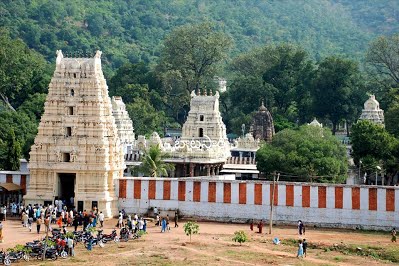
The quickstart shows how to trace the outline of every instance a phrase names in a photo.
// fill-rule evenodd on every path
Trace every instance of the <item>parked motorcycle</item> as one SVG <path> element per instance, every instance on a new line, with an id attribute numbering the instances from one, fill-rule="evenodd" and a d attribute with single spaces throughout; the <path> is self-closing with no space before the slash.
<path id="1" fill-rule="evenodd" d="M 16 251 L 14 252 L 10 252 L 9 251 L 8 256 L 11 262 L 17 262 L 21 260 L 22 259 L 26 260 L 24 261 L 29 261 L 30 258 L 28 254 L 27 254 L 23 251 Z"/>
<path id="2" fill-rule="evenodd" d="M 11 265 L 11 260 L 9 258 L 8 254 L 4 253 L 6 252 L 0 251 L 0 263 L 1 263 L 8 266 Z"/>
<path id="3" fill-rule="evenodd" d="M 102 234 L 103 230 L 99 230 L 98 232 L 99 232 L 98 238 L 99 237 L 102 239 L 103 243 L 106 243 L 110 241 L 119 242 L 119 237 L 117 235 L 117 231 L 114 229 L 111 234 Z"/>

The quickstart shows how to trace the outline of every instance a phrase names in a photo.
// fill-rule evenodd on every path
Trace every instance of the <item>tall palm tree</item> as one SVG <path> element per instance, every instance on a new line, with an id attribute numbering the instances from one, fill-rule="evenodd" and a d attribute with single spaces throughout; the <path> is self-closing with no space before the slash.
<path id="1" fill-rule="evenodd" d="M 145 152 L 144 156 L 142 158 L 142 163 L 139 168 L 140 171 L 145 175 L 152 176 L 150 177 L 155 177 L 168 176 L 168 171 L 175 169 L 173 164 L 166 163 L 162 160 L 165 158 L 165 154 L 163 154 L 158 145 L 155 146 L 151 146 L 149 150 Z"/>

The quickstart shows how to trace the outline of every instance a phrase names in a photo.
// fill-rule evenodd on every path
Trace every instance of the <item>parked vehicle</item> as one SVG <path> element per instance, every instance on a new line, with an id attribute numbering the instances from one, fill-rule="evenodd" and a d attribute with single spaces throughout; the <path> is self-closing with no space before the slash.
<path id="1" fill-rule="evenodd" d="M 8 266 L 9 265 L 11 265 L 11 261 L 7 253 L 6 253 L 2 251 L 0 251 L 0 263 L 1 263 Z"/>

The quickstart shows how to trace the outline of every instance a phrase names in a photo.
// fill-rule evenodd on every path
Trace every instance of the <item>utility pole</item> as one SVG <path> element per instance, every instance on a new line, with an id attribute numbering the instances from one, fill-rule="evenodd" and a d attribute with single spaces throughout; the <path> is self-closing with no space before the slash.
<path id="1" fill-rule="evenodd" d="M 274 173 L 273 178 L 273 188 L 271 202 L 270 207 L 269 224 L 269 234 L 273 233 L 272 232 L 273 214 L 274 198 L 275 194 L 275 190 L 276 182 L 278 182 L 279 181 L 280 173 L 277 173 L 277 179 L 276 181 L 276 176 Z"/>

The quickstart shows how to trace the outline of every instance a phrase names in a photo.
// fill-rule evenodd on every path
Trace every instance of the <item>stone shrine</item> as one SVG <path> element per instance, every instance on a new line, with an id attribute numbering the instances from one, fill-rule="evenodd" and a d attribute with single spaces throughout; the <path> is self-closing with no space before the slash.
<path id="1" fill-rule="evenodd" d="M 271 142 L 275 132 L 273 120 L 271 114 L 264 105 L 263 100 L 262 103 L 258 110 L 259 111 L 254 114 L 252 122 L 250 129 L 250 131 L 255 139 L 265 140 L 267 142 Z"/>
<path id="2" fill-rule="evenodd" d="M 323 124 L 319 122 L 315 117 L 309 124 L 308 122 L 308 125 L 322 128 L 323 126 Z"/>
<path id="3" fill-rule="evenodd" d="M 370 97 L 364 104 L 364 109 L 363 109 L 360 117 L 359 120 L 368 120 L 377 124 L 384 126 L 384 112 L 379 106 L 379 102 L 375 99 L 375 95 L 370 95 Z"/>
<path id="4" fill-rule="evenodd" d="M 109 217 L 116 215 L 118 210 L 114 184 L 114 180 L 123 177 L 124 163 L 123 152 L 112 111 L 111 101 L 108 95 L 108 88 L 102 72 L 101 61 L 101 52 L 97 51 L 93 58 L 65 58 L 61 51 L 57 51 L 56 68 L 50 83 L 44 110 L 30 154 L 30 186 L 24 198 L 26 203 L 52 203 L 56 199 L 64 200 L 67 205 L 76 207 L 78 211 L 89 210 L 96 207 Z"/>
<path id="5" fill-rule="evenodd" d="M 124 154 L 127 154 L 133 148 L 135 141 L 135 136 L 134 132 L 133 123 L 129 116 L 128 112 L 126 111 L 126 107 L 122 100 L 122 97 L 118 96 L 113 96 L 111 100 L 112 106 L 112 113 L 114 117 L 120 141 L 123 147 Z"/>

